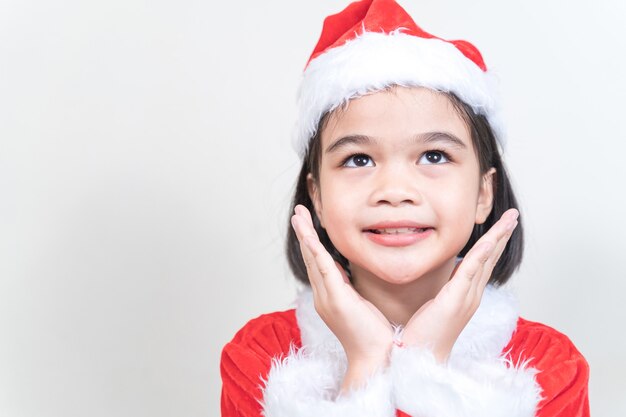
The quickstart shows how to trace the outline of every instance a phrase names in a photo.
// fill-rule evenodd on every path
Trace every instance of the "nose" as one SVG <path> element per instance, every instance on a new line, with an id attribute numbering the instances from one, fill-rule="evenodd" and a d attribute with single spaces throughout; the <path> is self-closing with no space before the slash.
<path id="1" fill-rule="evenodd" d="M 405 204 L 420 204 L 422 201 L 422 196 L 419 185 L 419 180 L 415 174 L 414 167 L 406 167 L 399 165 L 380 167 L 372 179 L 372 191 L 370 197 L 370 203 L 374 205 L 384 205 L 399 206 Z"/>

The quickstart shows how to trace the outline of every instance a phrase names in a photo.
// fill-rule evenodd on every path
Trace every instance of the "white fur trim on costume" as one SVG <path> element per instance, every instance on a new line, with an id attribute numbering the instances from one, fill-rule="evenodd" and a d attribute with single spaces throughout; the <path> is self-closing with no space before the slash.
<path id="1" fill-rule="evenodd" d="M 336 358 L 345 360 L 345 353 L 342 346 L 337 338 L 323 321 L 315 309 L 313 297 L 313 293 L 309 287 L 300 292 L 296 301 L 296 316 L 301 335 L 302 345 L 306 347 L 309 351 L 321 355 L 331 355 Z"/>
<path id="2" fill-rule="evenodd" d="M 444 365 L 437 363 L 431 351 L 415 347 L 393 349 L 390 368 L 393 382 L 394 402 L 397 408 L 412 416 L 427 417 L 533 417 L 540 398 L 541 389 L 533 377 L 537 371 L 532 368 L 525 368 L 525 363 L 518 367 L 510 367 L 506 360 L 499 358 L 483 359 L 479 360 L 460 357 L 452 358 Z"/>
<path id="3" fill-rule="evenodd" d="M 292 350 L 286 359 L 273 362 L 264 390 L 263 407 L 265 417 L 350 416 L 392 417 L 396 408 L 416 417 L 504 417 L 532 417 L 540 398 L 540 388 L 534 379 L 535 369 L 526 367 L 526 363 L 515 366 L 502 357 L 502 351 L 509 341 L 516 326 L 518 316 L 516 300 L 507 290 L 489 285 L 485 289 L 480 306 L 456 342 L 446 365 L 439 365 L 430 351 L 419 347 L 393 348 L 389 368 L 370 377 L 364 386 L 344 396 L 337 396 L 347 367 L 345 353 L 339 341 L 316 313 L 311 289 L 302 290 L 297 299 L 296 316 L 301 335 L 302 347 L 299 351 Z"/>
<path id="4" fill-rule="evenodd" d="M 430 39 L 404 34 L 399 29 L 389 33 L 365 32 L 341 46 L 330 49 L 311 61 L 304 72 L 298 95 L 298 119 L 292 144 L 300 156 L 304 156 L 310 139 L 316 132 L 319 121 L 324 114 L 346 103 L 351 99 L 395 85 L 410 87 L 420 86 L 443 92 L 452 92 L 477 112 L 487 117 L 501 144 L 504 138 L 503 126 L 497 105 L 495 79 L 491 72 L 484 72 L 451 43 L 434 38 Z"/>
<path id="5" fill-rule="evenodd" d="M 268 376 L 263 395 L 263 416 L 271 417 L 393 417 L 396 412 L 391 400 L 391 380 L 387 371 L 377 373 L 370 377 L 362 387 L 343 395 L 337 396 L 345 373 L 345 362 L 329 361 L 326 357 L 309 354 L 304 348 L 297 352 L 292 351 L 288 357 L 282 361 L 275 361 Z"/>
<path id="6" fill-rule="evenodd" d="M 451 356 L 469 356 L 474 358 L 493 357 L 499 357 L 502 351 L 509 341 L 516 327 L 519 314 L 517 302 L 513 294 L 508 290 L 501 287 L 497 288 L 491 285 L 486 285 L 479 307 L 462 332 L 454 345 Z M 296 303 L 296 318 L 301 331 L 302 344 L 308 349 L 318 351 L 322 354 L 331 354 L 337 357 L 343 355 L 343 350 L 337 338 L 326 325 L 317 313 L 314 306 L 312 292 L 308 287 L 299 294 Z"/>

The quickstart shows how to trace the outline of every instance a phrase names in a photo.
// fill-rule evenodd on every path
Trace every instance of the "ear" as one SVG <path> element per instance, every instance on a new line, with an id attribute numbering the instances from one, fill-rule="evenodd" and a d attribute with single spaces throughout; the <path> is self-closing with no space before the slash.
<path id="1" fill-rule="evenodd" d="M 307 187 L 309 196 L 313 203 L 314 209 L 315 209 L 315 213 L 320 221 L 321 226 L 324 228 L 324 223 L 322 213 L 322 206 L 320 192 L 319 187 L 317 182 L 311 173 L 307 173 Z"/>
<path id="2" fill-rule="evenodd" d="M 475 223 L 478 224 L 483 224 L 486 220 L 491 212 L 493 205 L 494 193 L 494 189 L 493 185 L 496 178 L 496 169 L 492 167 L 482 176 L 479 192 L 477 203 Z"/>

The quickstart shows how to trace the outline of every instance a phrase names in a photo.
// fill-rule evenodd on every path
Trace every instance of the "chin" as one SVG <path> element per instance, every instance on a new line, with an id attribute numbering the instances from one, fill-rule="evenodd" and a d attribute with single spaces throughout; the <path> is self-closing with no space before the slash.
<path id="1" fill-rule="evenodd" d="M 408 284 L 417 280 L 421 277 L 419 276 L 407 276 L 401 277 L 393 276 L 391 277 L 381 277 L 381 279 L 390 284 L 399 286 Z"/>
<path id="2" fill-rule="evenodd" d="M 380 279 L 391 284 L 400 285 L 407 284 L 416 280 L 425 275 L 426 271 L 420 268 L 419 269 L 411 268 L 410 269 L 406 268 L 404 269 L 396 268 L 392 271 L 378 272 L 371 272 Z"/>
<path id="3" fill-rule="evenodd" d="M 384 265 L 370 265 L 370 267 L 364 266 L 362 268 L 381 280 L 394 285 L 402 285 L 410 283 L 420 279 L 423 277 L 434 275 L 439 276 L 443 273 L 451 273 L 455 262 L 455 257 L 441 263 L 434 263 L 412 264 L 406 263 L 402 266 L 398 266 L 399 262 L 392 266 L 387 263 Z"/>

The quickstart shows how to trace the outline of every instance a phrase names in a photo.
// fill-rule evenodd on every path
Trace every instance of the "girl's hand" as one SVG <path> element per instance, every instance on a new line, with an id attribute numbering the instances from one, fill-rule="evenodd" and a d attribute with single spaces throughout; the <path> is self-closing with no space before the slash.
<path id="1" fill-rule="evenodd" d="M 411 318 L 404 329 L 402 340 L 405 345 L 417 345 L 431 348 L 436 358 L 440 362 L 446 361 L 456 340 L 479 306 L 484 289 L 488 282 L 493 270 L 517 224 L 518 210 L 509 208 L 502 216 L 475 244 L 456 268 L 451 278 L 441 290 L 436 297 L 423 305 Z"/>
<path id="2" fill-rule="evenodd" d="M 313 293 L 315 309 L 322 319 L 342 344 L 348 360 L 348 369 L 343 388 L 348 388 L 362 380 L 379 368 L 386 365 L 393 340 L 393 329 L 383 314 L 372 304 L 360 296 L 351 285 L 343 268 L 335 262 L 320 241 L 313 225 L 310 213 L 303 205 L 297 205 L 291 221 L 297 236 Z"/>

